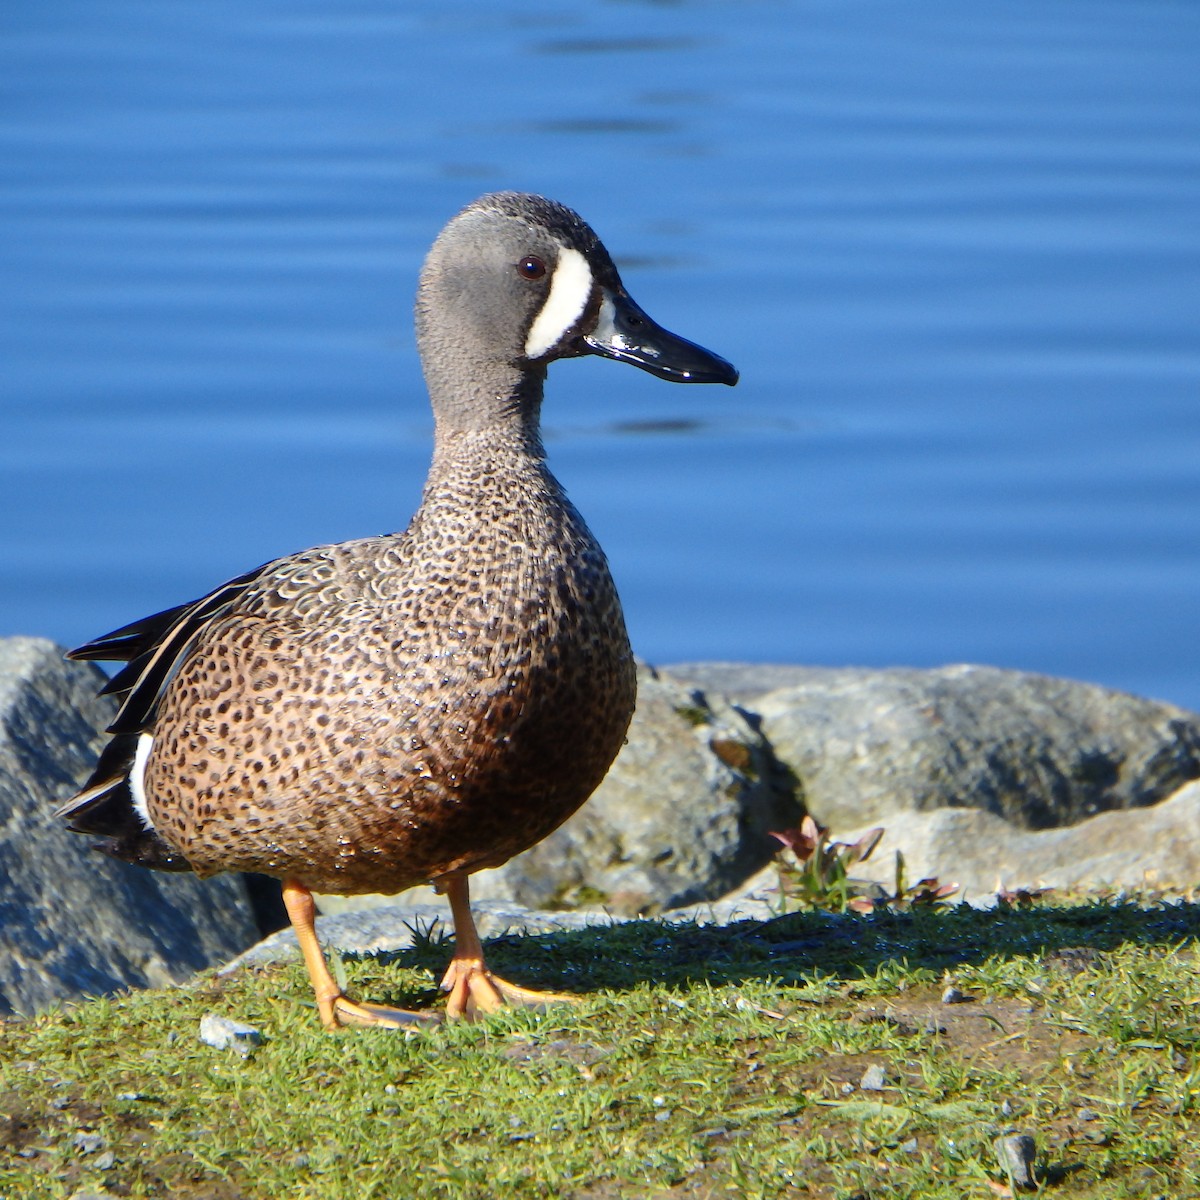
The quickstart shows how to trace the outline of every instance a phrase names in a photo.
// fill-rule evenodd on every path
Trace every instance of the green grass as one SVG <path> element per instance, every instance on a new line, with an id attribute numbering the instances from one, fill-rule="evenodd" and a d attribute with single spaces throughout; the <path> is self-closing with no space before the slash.
<path id="1" fill-rule="evenodd" d="M 1195 971 L 1200 905 L 1092 903 L 983 913 L 968 909 L 854 915 L 796 914 L 722 929 L 641 922 L 554 936 L 499 939 L 488 946 L 492 967 L 519 982 L 578 993 L 580 1004 L 413 1032 L 320 1031 L 299 965 L 203 979 L 185 988 L 101 999 L 0 1026 L 0 1198 L 13 1200 L 97 1191 L 128 1197 L 241 1198 L 575 1197 L 581 1200 L 694 1197 L 981 1198 L 1008 1194 L 991 1142 L 1004 1131 L 1031 1131 L 1038 1140 L 1039 1193 L 1067 1200 L 1200 1196 L 1200 986 Z M 357 996 L 409 1006 L 429 1006 L 448 949 L 426 945 L 386 961 L 363 959 L 346 964 Z M 256 1025 L 268 1039 L 248 1059 L 198 1042 L 198 1022 L 210 1010 Z M 872 1064 L 887 1071 L 883 1092 L 856 1086 Z M 968 995 L 966 1004 L 939 1003 L 947 981 Z"/>

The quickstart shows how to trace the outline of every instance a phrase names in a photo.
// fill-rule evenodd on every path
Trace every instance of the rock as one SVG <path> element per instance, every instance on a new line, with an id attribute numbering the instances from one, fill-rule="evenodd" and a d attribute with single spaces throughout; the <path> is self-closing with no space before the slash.
<path id="1" fill-rule="evenodd" d="M 264 1041 L 263 1033 L 254 1027 L 216 1014 L 205 1014 L 200 1021 L 199 1030 L 199 1040 L 218 1050 L 233 1049 L 245 1058 Z"/>
<path id="2" fill-rule="evenodd" d="M 501 867 L 472 876 L 472 896 L 541 909 L 601 907 L 620 914 L 654 913 L 720 897 L 739 885 L 771 859 L 777 847 L 767 831 L 796 824 L 800 817 L 792 781 L 750 719 L 719 696 L 711 696 L 642 664 L 639 669 L 637 708 L 626 744 L 603 783 L 583 808 L 547 839 Z M 323 911 L 339 911 L 391 903 L 386 897 L 354 898 L 348 903 L 323 896 Z"/>
<path id="3" fill-rule="evenodd" d="M 183 980 L 197 970 L 226 960 L 258 939 L 242 883 L 233 877 L 203 883 L 189 875 L 166 875 L 119 863 L 92 851 L 87 837 L 71 833 L 52 815 L 91 771 L 113 712 L 112 701 L 94 696 L 105 677 L 93 665 L 65 663 L 61 649 L 41 638 L 0 639 L 0 915 L 0 1013 L 33 1011 L 64 999 Z"/>
<path id="4" fill-rule="evenodd" d="M 886 1085 L 886 1071 L 881 1065 L 871 1065 L 865 1071 L 859 1083 L 859 1089 L 867 1091 L 883 1091 Z"/>
<path id="5" fill-rule="evenodd" d="M 872 859 L 855 865 L 854 875 L 888 886 L 894 878 L 896 850 L 904 855 L 906 875 L 911 880 L 928 877 L 961 885 L 955 898 L 975 903 L 992 903 L 998 890 L 1023 888 L 1108 889 L 1157 887 L 1165 890 L 1190 889 L 1200 877 L 1200 781 L 1187 784 L 1165 802 L 1131 812 L 1106 812 L 1068 828 L 1033 831 L 1018 829 L 991 813 L 968 809 L 945 809 L 925 813 L 898 812 L 885 819 L 885 836 Z M 848 830 L 837 838 L 852 842 L 867 830 Z"/>
<path id="6" fill-rule="evenodd" d="M 959 882 L 962 897 L 989 904 L 1000 887 L 1190 887 L 1200 875 L 1200 800 L 1189 782 L 1200 776 L 1200 715 L 1092 685 L 984 667 L 878 671 L 728 664 L 685 664 L 668 670 L 712 692 L 722 690 L 756 714 L 772 748 L 799 778 L 801 800 L 840 842 L 852 843 L 878 825 L 886 835 L 871 860 L 855 865 L 854 876 L 888 887 L 894 881 L 895 851 L 903 852 L 907 878 Z M 758 880 L 760 896 L 769 895 L 770 881 Z"/>
<path id="7" fill-rule="evenodd" d="M 959 1004 L 969 1002 L 970 997 L 954 986 L 947 986 L 944 990 L 941 996 L 941 1003 L 944 1005 Z"/>
<path id="8" fill-rule="evenodd" d="M 1036 1156 L 1036 1142 L 1032 1135 L 1026 1133 L 1002 1135 L 994 1140 L 993 1147 L 998 1163 L 1015 1187 L 1030 1188 L 1037 1186 L 1032 1169 Z"/>
<path id="9" fill-rule="evenodd" d="M 935 670 L 777 667 L 750 667 L 738 664 L 683 664 L 667 672 L 754 709 L 774 753 L 796 773 L 807 810 L 835 832 L 894 822 L 897 810 L 924 812 L 949 807 L 981 809 L 1027 829 L 1041 829 L 1073 823 L 1100 812 L 1154 805 L 1200 774 L 1200 716 L 1182 709 L 1088 684 L 982 666 L 953 666 Z"/>

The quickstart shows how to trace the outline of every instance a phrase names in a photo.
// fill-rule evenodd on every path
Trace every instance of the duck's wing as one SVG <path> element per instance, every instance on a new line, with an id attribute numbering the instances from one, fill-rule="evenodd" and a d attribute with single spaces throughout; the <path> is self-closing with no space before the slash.
<path id="1" fill-rule="evenodd" d="M 128 664 L 111 679 L 101 691 L 101 695 L 113 694 L 122 697 L 121 707 L 107 731 L 115 735 L 137 735 L 151 727 L 160 700 L 173 674 L 197 636 L 210 623 L 226 615 L 250 588 L 275 563 L 267 563 L 221 585 L 200 599 L 153 614 L 104 635 L 68 652 L 67 657 L 74 660 L 122 661 Z"/>
<path id="2" fill-rule="evenodd" d="M 120 695 L 123 703 L 108 730 L 113 736 L 102 752 L 96 767 L 80 792 L 57 811 L 56 816 L 67 820 L 72 831 L 102 835 L 96 847 L 115 858 L 163 870 L 190 870 L 188 863 L 149 826 L 137 809 L 130 781 L 141 739 L 149 736 L 162 695 L 185 654 L 205 627 L 228 613 L 273 563 L 268 563 L 221 585 L 200 599 L 152 615 L 117 629 L 67 653 L 74 660 L 122 661 L 128 663 L 99 693 Z"/>

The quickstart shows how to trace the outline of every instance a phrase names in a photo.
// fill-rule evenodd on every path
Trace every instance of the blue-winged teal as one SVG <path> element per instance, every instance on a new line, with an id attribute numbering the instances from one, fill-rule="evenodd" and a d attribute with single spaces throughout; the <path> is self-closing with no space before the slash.
<path id="1" fill-rule="evenodd" d="M 538 417 L 549 362 L 588 353 L 628 362 L 673 382 L 737 382 L 728 362 L 660 328 L 630 299 L 606 250 L 577 213 L 538 196 L 503 192 L 483 197 L 455 217 L 437 239 L 422 270 L 416 304 L 418 343 L 436 423 L 433 459 L 420 507 L 405 532 L 316 548 L 269 562 L 195 601 L 128 625 L 72 652 L 70 657 L 128 662 L 104 690 L 124 698 L 108 744 L 84 790 L 61 811 L 76 831 L 103 835 L 102 849 L 119 859 L 167 870 L 262 872 L 279 878 L 325 1023 L 397 1024 L 407 1014 L 350 1001 L 331 978 L 316 938 L 311 889 L 334 893 L 393 892 L 430 880 L 449 896 L 457 946 L 443 985 L 451 1018 L 538 997 L 489 975 L 469 909 L 468 876 L 538 843 L 576 810 L 598 785 L 623 742 L 635 701 L 634 665 L 620 607 L 604 554 L 544 461 Z"/>

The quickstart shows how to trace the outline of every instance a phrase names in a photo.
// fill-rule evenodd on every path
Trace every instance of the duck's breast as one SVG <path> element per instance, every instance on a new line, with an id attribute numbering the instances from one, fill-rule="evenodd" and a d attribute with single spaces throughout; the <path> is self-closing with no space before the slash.
<path id="1" fill-rule="evenodd" d="M 634 668 L 619 602 L 602 552 L 573 507 L 534 496 L 527 507 L 498 509 L 477 522 L 446 521 L 427 505 L 405 535 L 327 547 L 281 563 L 243 604 L 192 648 L 164 699 L 145 778 L 148 811 L 157 831 L 203 873 L 232 868 L 292 876 L 329 891 L 394 890 L 444 873 L 498 864 L 547 835 L 591 795 L 619 750 L 634 706 Z"/>

